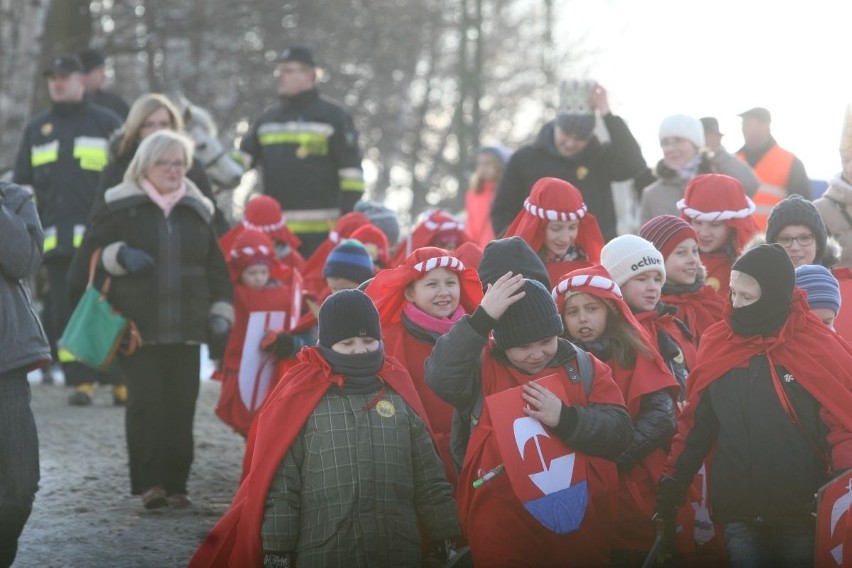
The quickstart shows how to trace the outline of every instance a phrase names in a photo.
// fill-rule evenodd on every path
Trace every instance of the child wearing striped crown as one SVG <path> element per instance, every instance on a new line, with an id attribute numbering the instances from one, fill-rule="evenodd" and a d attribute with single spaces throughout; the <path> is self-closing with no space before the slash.
<path id="1" fill-rule="evenodd" d="M 742 252 L 744 247 L 760 229 L 751 214 L 755 211 L 755 204 L 745 193 L 742 183 L 733 177 L 721 174 L 703 174 L 692 179 L 686 187 L 684 197 L 676 203 L 681 216 L 695 228 L 701 260 L 707 271 L 707 283 L 715 288 L 725 299 L 728 295 L 731 265 Z"/>
<path id="2" fill-rule="evenodd" d="M 580 191 L 568 182 L 555 178 L 541 178 L 534 184 L 523 208 L 506 231 L 505 237 L 520 236 L 539 254 L 547 269 L 551 282 L 557 282 L 561 276 L 573 270 L 598 264 L 604 240 L 596 219 L 588 210 Z"/>

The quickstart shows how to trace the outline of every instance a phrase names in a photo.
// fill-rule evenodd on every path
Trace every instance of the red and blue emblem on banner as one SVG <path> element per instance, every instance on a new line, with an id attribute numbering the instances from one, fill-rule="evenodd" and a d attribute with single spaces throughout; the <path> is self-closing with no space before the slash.
<path id="1" fill-rule="evenodd" d="M 537 420 L 526 415 L 523 410 L 526 403 L 521 397 L 521 386 L 488 396 L 486 400 L 499 450 L 514 492 L 527 511 L 548 529 L 557 534 L 565 534 L 578 529 L 582 522 L 588 505 L 589 493 L 586 478 L 586 457 L 566 445 Z M 566 392 L 559 375 L 551 375 L 536 381 L 546 387 L 568 405 Z"/>

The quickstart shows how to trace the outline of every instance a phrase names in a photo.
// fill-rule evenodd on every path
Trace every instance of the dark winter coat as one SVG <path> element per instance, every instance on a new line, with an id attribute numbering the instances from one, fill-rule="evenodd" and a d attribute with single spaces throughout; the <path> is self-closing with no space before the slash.
<path id="1" fill-rule="evenodd" d="M 96 248 L 103 248 L 102 265 L 113 278 L 108 297 L 113 307 L 136 322 L 145 344 L 201 343 L 207 341 L 208 316 L 215 313 L 233 321 L 231 302 L 232 291 L 224 259 L 212 228 L 213 205 L 191 182 L 187 182 L 187 193 L 175 206 L 167 219 L 159 208 L 136 183 L 126 182 L 105 192 L 105 204 L 94 213 L 90 228 L 79 251 L 72 264 L 69 277 L 73 300 L 81 295 L 87 280 L 89 260 Z M 124 244 L 144 251 L 155 258 L 155 268 L 139 274 L 128 274 L 116 257 Z"/>
<path id="2" fill-rule="evenodd" d="M 596 216 L 605 239 L 609 240 L 617 236 L 616 227 L 617 223 L 611 187 L 612 182 L 630 179 L 641 173 L 646 166 L 640 147 L 623 120 L 609 113 L 602 118 L 612 141 L 603 145 L 593 136 L 586 148 L 575 156 L 567 157 L 559 153 L 554 140 L 555 122 L 547 123 L 540 131 L 535 142 L 516 151 L 509 160 L 500 182 L 491 211 L 491 218 L 496 234 L 501 235 L 520 211 L 534 183 L 542 177 L 554 177 L 567 181 L 579 189 L 590 212 Z"/>
<path id="3" fill-rule="evenodd" d="M 812 521 L 811 513 L 815 511 L 815 492 L 828 480 L 827 465 L 822 454 L 829 454 L 829 427 L 824 420 L 827 415 L 815 398 L 805 390 L 785 368 L 776 365 L 777 375 L 800 421 L 800 426 L 795 425 L 782 407 L 772 381 L 766 357 L 762 355 L 751 359 L 747 368 L 734 368 L 708 386 L 696 407 L 694 425 L 685 438 L 683 451 L 675 462 L 674 477 L 686 484 L 691 480 L 680 478 L 679 472 L 696 471 L 715 443 L 716 450 L 709 471 L 709 491 L 712 516 L 720 523 L 736 521 Z"/>
<path id="4" fill-rule="evenodd" d="M 39 215 L 44 232 L 45 261 L 55 257 L 71 258 L 82 240 L 98 185 L 100 174 L 108 162 L 108 141 L 112 133 L 120 127 L 121 122 L 118 116 L 108 109 L 84 101 L 76 103 L 57 103 L 31 120 L 24 132 L 15 165 L 13 180 L 17 184 L 33 186 Z"/>
<path id="5" fill-rule="evenodd" d="M 451 450 L 458 467 L 463 463 L 468 441 L 482 405 L 482 359 L 489 329 L 482 329 L 481 322 L 492 319 L 480 307 L 473 316 L 466 315 L 445 334 L 438 339 L 430 357 L 425 361 L 425 382 L 436 394 L 455 408 L 451 438 Z M 632 422 L 625 409 L 614 405 L 590 404 L 584 407 L 570 406 L 571 419 L 567 420 L 565 409 L 558 425 L 554 430 L 567 445 L 589 455 L 613 459 L 620 455 L 631 443 L 633 436 Z M 556 357 L 546 366 L 556 368 L 576 359 L 575 347 L 568 340 L 560 339 Z M 499 350 L 493 351 L 494 356 L 501 357 Z M 573 429 L 566 427 L 569 422 L 574 425 Z M 472 318 L 476 318 L 472 326 Z"/>
<path id="6" fill-rule="evenodd" d="M 30 368 L 50 360 L 50 351 L 44 330 L 32 306 L 26 280 L 35 273 L 41 263 L 42 255 L 43 235 L 32 197 L 27 191 L 17 185 L 0 182 L 0 374 L 22 368 Z"/>

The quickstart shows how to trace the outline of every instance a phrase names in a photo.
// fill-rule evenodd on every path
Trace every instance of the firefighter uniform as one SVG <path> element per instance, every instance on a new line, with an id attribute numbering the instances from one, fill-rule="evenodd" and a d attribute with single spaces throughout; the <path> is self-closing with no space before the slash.
<path id="1" fill-rule="evenodd" d="M 282 98 L 282 103 L 264 113 L 242 140 L 241 149 L 252 157 L 254 163 L 262 168 L 264 192 L 280 201 L 286 217 L 288 228 L 302 240 L 301 254 L 307 256 L 324 240 L 340 215 L 351 211 L 364 192 L 364 184 L 357 132 L 350 116 L 339 106 L 322 97 L 315 88 L 294 96 Z"/>
<path id="2" fill-rule="evenodd" d="M 36 116 L 26 127 L 16 160 L 13 180 L 17 184 L 33 186 L 37 208 L 44 231 L 44 263 L 47 270 L 49 286 L 47 324 L 51 342 L 55 342 L 63 330 L 73 307 L 69 305 L 65 280 L 72 257 L 82 241 L 90 211 L 98 186 L 100 174 L 108 162 L 108 140 L 111 134 L 121 126 L 121 120 L 113 111 L 84 101 L 54 103 L 52 107 Z M 92 372 L 76 362 L 69 366 L 63 364 L 67 385 L 76 386 L 93 381 Z M 59 359 L 67 363 L 73 361 L 59 353 Z"/>

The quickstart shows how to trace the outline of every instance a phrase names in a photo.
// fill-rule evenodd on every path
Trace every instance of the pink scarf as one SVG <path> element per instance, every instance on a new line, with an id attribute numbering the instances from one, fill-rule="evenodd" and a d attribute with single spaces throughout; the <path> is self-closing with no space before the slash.
<path id="1" fill-rule="evenodd" d="M 446 334 L 452 327 L 465 313 L 461 305 L 457 306 L 456 310 L 448 318 L 441 318 L 435 317 L 425 312 L 419 308 L 412 302 L 407 302 L 403 308 L 403 313 L 414 323 L 428 332 L 442 334 Z"/>
<path id="2" fill-rule="evenodd" d="M 161 194 L 147 178 L 142 178 L 139 185 L 152 201 L 160 207 L 164 213 L 165 218 L 169 216 L 173 208 L 187 193 L 187 187 L 185 182 L 182 183 L 179 189 L 167 194 Z"/>

